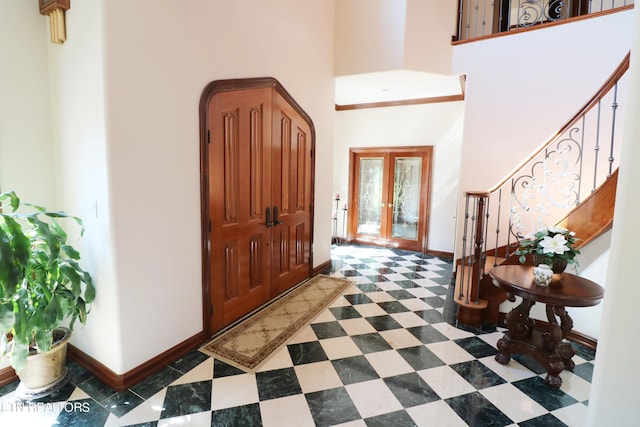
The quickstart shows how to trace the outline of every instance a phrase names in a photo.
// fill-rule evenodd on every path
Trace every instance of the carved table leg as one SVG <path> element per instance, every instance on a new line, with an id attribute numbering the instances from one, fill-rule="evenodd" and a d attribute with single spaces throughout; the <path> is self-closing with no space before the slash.
<path id="1" fill-rule="evenodd" d="M 571 358 L 575 355 L 575 351 L 569 342 L 563 342 L 558 346 L 557 351 L 563 360 L 565 369 L 573 371 L 575 364 Z M 562 338 L 566 339 L 573 326 L 573 321 L 566 311 L 564 307 L 554 307 L 554 313 L 559 316 L 561 322 Z"/>
<path id="2" fill-rule="evenodd" d="M 530 336 L 535 326 L 535 321 L 529 317 L 530 308 L 536 303 L 529 300 L 523 299 L 521 303 L 507 314 L 506 319 L 506 323 L 509 333 L 499 340 L 497 344 L 498 352 L 495 357 L 496 362 L 506 365 L 510 360 L 510 354 L 511 340 L 525 340 Z"/>
<path id="3" fill-rule="evenodd" d="M 563 369 L 567 369 L 572 370 L 575 365 L 571 359 L 575 353 L 569 343 L 563 342 L 573 326 L 573 322 L 567 313 L 564 307 L 556 306 L 547 306 L 546 310 L 549 326 L 547 330 L 543 335 L 543 347 L 544 355 L 547 359 L 546 368 L 548 374 L 544 381 L 551 387 L 559 388 L 562 384 L 562 380 L 559 375 Z M 556 314 L 560 319 L 560 325 L 556 319 Z"/>
<path id="4" fill-rule="evenodd" d="M 509 338 L 505 336 L 499 339 L 497 343 L 498 352 L 495 357 L 495 360 L 499 363 L 505 365 L 509 363 L 510 359 L 510 355 L 508 350 L 509 342 Z"/>
<path id="5" fill-rule="evenodd" d="M 560 356 L 553 356 L 548 359 L 546 366 L 547 374 L 545 378 L 545 383 L 552 387 L 556 388 L 560 388 L 562 381 L 559 375 L 564 368 L 564 363 Z"/>
<path id="6" fill-rule="evenodd" d="M 543 349 L 547 352 L 551 353 L 555 353 L 556 349 L 563 339 L 563 332 L 561 327 L 558 323 L 554 315 L 555 311 L 555 307 L 550 306 L 546 305 L 546 311 L 548 323 L 548 328 L 543 334 Z"/>
<path id="7" fill-rule="evenodd" d="M 564 369 L 572 371 L 575 367 L 575 363 L 573 362 L 572 358 L 575 354 L 574 350 L 570 343 L 563 343 L 557 347 L 557 351 L 563 361 L 564 365 Z"/>
<path id="8" fill-rule="evenodd" d="M 530 309 L 536 302 L 524 299 L 521 303 L 506 315 L 506 325 L 509 331 L 497 342 L 498 352 L 494 358 L 497 362 L 505 365 L 509 363 L 512 354 L 529 354 L 541 363 L 548 373 L 544 381 L 551 387 L 559 388 L 563 382 L 559 374 L 565 369 L 572 370 L 575 365 L 571 359 L 575 354 L 570 344 L 564 340 L 571 330 L 573 322 L 567 313 L 564 307 L 552 306 L 546 306 L 546 311 L 548 322 L 548 327 L 542 331 L 534 331 L 536 325 L 535 320 L 529 317 Z"/>

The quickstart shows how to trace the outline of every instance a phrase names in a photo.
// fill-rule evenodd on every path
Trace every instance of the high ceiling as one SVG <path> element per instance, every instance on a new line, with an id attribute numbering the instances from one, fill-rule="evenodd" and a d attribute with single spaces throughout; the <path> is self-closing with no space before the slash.
<path id="1" fill-rule="evenodd" d="M 449 76 L 406 70 L 389 71 L 336 77 L 335 98 L 335 105 L 346 105 L 427 98 L 457 95 L 462 95 L 462 88 L 459 76 Z"/>

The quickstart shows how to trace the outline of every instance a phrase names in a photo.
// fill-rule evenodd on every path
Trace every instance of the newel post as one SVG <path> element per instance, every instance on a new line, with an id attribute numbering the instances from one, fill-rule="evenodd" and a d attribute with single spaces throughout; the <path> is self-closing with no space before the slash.
<path id="1" fill-rule="evenodd" d="M 456 301 L 459 305 L 458 312 L 458 321 L 470 326 L 479 326 L 482 318 L 482 311 L 486 306 L 486 301 L 480 301 L 480 281 L 482 277 L 486 255 L 486 221 L 489 209 L 489 192 L 465 192 L 465 218 L 462 241 L 461 267 L 458 271 Z"/>

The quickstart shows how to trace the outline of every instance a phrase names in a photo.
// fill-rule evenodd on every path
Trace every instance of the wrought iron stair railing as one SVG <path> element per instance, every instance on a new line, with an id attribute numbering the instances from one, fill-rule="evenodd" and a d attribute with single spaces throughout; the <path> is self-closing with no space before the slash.
<path id="1" fill-rule="evenodd" d="M 491 267 L 504 262 L 513 263 L 518 261 L 513 256 L 519 240 L 543 227 L 566 222 L 567 215 L 587 199 L 617 171 L 622 138 L 625 106 L 624 97 L 629 58 L 629 53 L 598 91 L 570 120 L 500 182 L 488 191 L 468 191 L 464 193 L 464 217 L 456 276 L 455 302 L 458 306 L 458 322 L 471 326 L 479 326 L 483 323 L 496 323 L 498 306 L 507 298 L 492 285 L 486 276 Z M 589 241 L 594 236 L 582 235 L 583 241 Z"/>
<path id="2" fill-rule="evenodd" d="M 584 17 L 615 12 L 634 7 L 634 0 L 459 0 L 457 33 L 454 37 L 455 41 L 466 41 L 516 30 L 528 29 L 574 19 L 580 19 Z"/>

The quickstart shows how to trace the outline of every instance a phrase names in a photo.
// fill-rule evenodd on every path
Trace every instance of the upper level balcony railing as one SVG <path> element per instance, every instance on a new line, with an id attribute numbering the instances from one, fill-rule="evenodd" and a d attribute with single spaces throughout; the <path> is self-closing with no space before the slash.
<path id="1" fill-rule="evenodd" d="M 635 0 L 459 0 L 458 23 L 456 41 L 464 41 L 509 31 L 543 25 L 585 16 L 633 6 Z"/>

